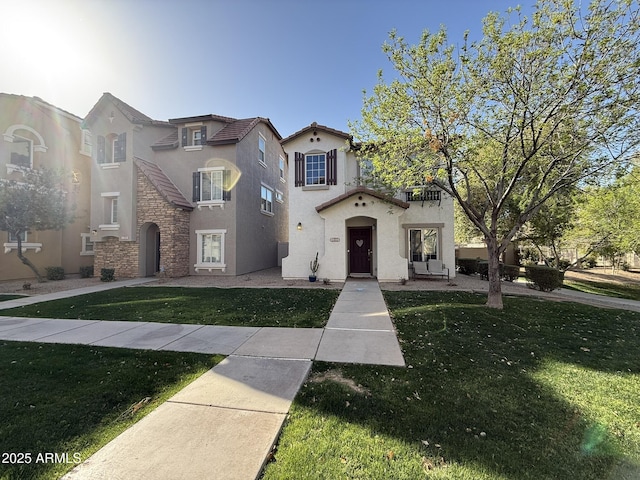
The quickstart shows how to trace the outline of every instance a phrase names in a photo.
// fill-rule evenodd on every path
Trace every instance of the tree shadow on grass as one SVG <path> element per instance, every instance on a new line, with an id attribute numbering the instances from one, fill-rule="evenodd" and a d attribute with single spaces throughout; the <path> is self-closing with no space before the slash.
<path id="1" fill-rule="evenodd" d="M 436 467 L 431 472 L 454 465 L 480 465 L 487 478 L 530 479 L 603 479 L 638 478 L 640 430 L 633 422 L 639 420 L 640 408 L 631 399 L 639 386 L 640 314 L 602 309 L 567 303 L 554 303 L 522 298 L 505 298 L 505 311 L 498 312 L 483 307 L 484 297 L 459 293 L 418 293 L 398 292 L 385 295 L 398 330 L 408 368 L 404 369 L 368 366 L 315 364 L 314 371 L 336 368 L 369 391 L 368 395 L 355 394 L 336 382 L 308 383 L 298 395 L 297 404 L 364 426 L 370 431 L 403 440 Z M 455 475 L 452 469 L 436 478 L 469 478 Z"/>

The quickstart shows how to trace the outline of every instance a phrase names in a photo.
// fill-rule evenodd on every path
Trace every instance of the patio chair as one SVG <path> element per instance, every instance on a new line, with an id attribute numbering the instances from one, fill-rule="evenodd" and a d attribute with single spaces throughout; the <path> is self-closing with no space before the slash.
<path id="1" fill-rule="evenodd" d="M 422 277 L 428 278 L 429 277 L 446 277 L 449 282 L 449 269 L 445 267 L 441 260 L 433 259 L 429 259 L 428 262 L 413 261 L 413 275 L 414 279 Z"/>

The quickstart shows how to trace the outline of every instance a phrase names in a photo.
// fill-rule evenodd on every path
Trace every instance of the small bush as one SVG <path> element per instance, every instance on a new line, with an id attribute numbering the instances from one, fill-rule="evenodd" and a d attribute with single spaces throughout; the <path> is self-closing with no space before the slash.
<path id="1" fill-rule="evenodd" d="M 110 282 L 115 280 L 115 269 L 113 268 L 102 268 L 101 271 L 101 276 L 100 280 L 103 282 Z"/>
<path id="2" fill-rule="evenodd" d="M 488 279 L 488 269 L 489 271 L 488 261 L 484 260 L 480 260 L 477 264 L 477 273 L 479 273 L 482 279 Z"/>
<path id="3" fill-rule="evenodd" d="M 64 267 L 46 267 L 46 276 L 47 280 L 52 280 L 54 281 L 59 280 L 63 280 L 65 277 Z"/>
<path id="4" fill-rule="evenodd" d="M 582 264 L 583 268 L 587 269 L 594 268 L 597 266 L 597 258 L 593 257 L 589 257 L 584 260 L 583 260 Z"/>
<path id="5" fill-rule="evenodd" d="M 525 269 L 525 277 L 530 284 L 542 291 L 550 291 L 559 288 L 563 285 L 564 276 L 564 272 L 551 267 L 541 266 L 527 266 Z"/>
<path id="6" fill-rule="evenodd" d="M 625 261 L 624 260 L 621 264 L 621 269 L 626 272 L 629 272 L 631 269 L 631 267 L 629 263 Z"/>
<path id="7" fill-rule="evenodd" d="M 516 265 L 504 265 L 502 269 L 503 271 L 502 277 L 507 281 L 512 282 L 518 279 L 519 277 L 520 271 L 520 267 Z"/>
<path id="8" fill-rule="evenodd" d="M 459 272 L 463 274 L 470 275 L 474 274 L 478 272 L 478 265 L 479 259 L 475 258 L 458 258 L 457 263 Z"/>
<path id="9" fill-rule="evenodd" d="M 81 266 L 79 271 L 81 279 L 82 278 L 88 278 L 93 277 L 94 273 L 94 267 L 92 266 Z"/>

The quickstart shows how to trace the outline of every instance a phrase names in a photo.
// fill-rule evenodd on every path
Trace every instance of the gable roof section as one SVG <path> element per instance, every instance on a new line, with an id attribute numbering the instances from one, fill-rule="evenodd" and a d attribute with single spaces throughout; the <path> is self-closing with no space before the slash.
<path id="1" fill-rule="evenodd" d="M 397 206 L 401 208 L 406 209 L 410 207 L 410 204 L 379 192 L 362 186 L 359 186 L 352 190 L 334 198 L 316 207 L 316 211 L 319 212 L 339 203 L 355 195 L 362 194 L 363 193 L 386 202 Z"/>
<path id="2" fill-rule="evenodd" d="M 349 141 L 349 143 L 352 143 L 352 136 L 345 132 L 322 125 L 317 124 L 317 122 L 313 122 L 313 123 L 306 127 L 281 140 L 281 144 L 284 144 L 308 132 L 319 131 L 323 131 L 326 133 L 337 136 Z"/>
<path id="3" fill-rule="evenodd" d="M 111 102 L 132 124 L 167 126 L 174 127 L 170 123 L 162 121 L 154 120 L 111 94 L 110 92 L 105 92 L 87 115 L 84 121 L 85 124 L 90 123 L 94 120 L 96 116 L 100 114 L 106 102 Z"/>
<path id="4" fill-rule="evenodd" d="M 258 117 L 254 117 L 250 118 L 236 120 L 228 124 L 207 140 L 207 145 L 221 145 L 238 143 L 240 141 L 257 125 L 262 122 L 266 124 L 276 135 L 279 140 L 283 139 L 279 133 L 268 118 Z"/>
<path id="5" fill-rule="evenodd" d="M 141 171 L 154 186 L 165 200 L 175 207 L 190 211 L 194 208 L 191 203 L 187 201 L 175 185 L 156 164 L 134 157 L 134 161 Z"/>

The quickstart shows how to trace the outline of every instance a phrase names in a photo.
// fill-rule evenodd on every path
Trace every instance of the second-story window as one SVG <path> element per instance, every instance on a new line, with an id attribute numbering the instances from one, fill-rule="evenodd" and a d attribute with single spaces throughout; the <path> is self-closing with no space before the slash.
<path id="1" fill-rule="evenodd" d="M 337 185 L 337 148 L 326 152 L 311 152 L 307 153 L 295 152 L 294 171 L 295 187 L 318 187 L 327 188 L 323 186 Z"/>
<path id="2" fill-rule="evenodd" d="M 106 136 L 98 136 L 97 151 L 97 162 L 101 164 L 110 163 L 126 162 L 126 133 L 122 133 L 120 134 L 110 134 Z"/>
<path id="3" fill-rule="evenodd" d="M 196 172 L 193 172 L 193 201 L 199 204 L 220 205 L 227 201 L 231 201 L 231 193 L 228 186 L 230 173 L 222 167 L 207 167 L 201 168 Z"/>
<path id="4" fill-rule="evenodd" d="M 31 168 L 32 166 L 32 154 L 33 150 L 32 145 L 32 141 L 26 138 L 16 135 L 14 135 L 12 144 L 11 145 L 10 163 L 17 166 Z"/>
<path id="5" fill-rule="evenodd" d="M 279 177 L 282 182 L 285 182 L 285 161 L 283 157 L 284 156 L 279 156 Z"/>
<path id="6" fill-rule="evenodd" d="M 305 185 L 326 185 L 326 158 L 325 154 L 306 155 L 305 174 L 306 176 Z"/>

